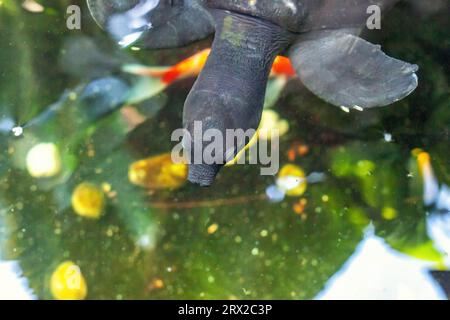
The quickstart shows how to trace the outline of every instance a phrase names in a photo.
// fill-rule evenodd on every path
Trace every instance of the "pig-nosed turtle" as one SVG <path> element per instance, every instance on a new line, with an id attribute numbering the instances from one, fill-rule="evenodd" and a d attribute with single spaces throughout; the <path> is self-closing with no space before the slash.
<path id="1" fill-rule="evenodd" d="M 217 129 L 226 137 L 226 129 L 256 129 L 260 123 L 266 86 L 271 67 L 276 55 L 285 53 L 289 55 L 301 81 L 311 91 L 324 100 L 336 106 L 361 109 L 388 105 L 407 96 L 417 87 L 418 81 L 416 74 L 418 67 L 385 55 L 378 46 L 361 39 L 358 35 L 366 24 L 369 6 L 376 5 L 383 11 L 395 4 L 397 0 L 190 0 L 88 0 L 89 7 L 96 21 L 124 46 L 137 41 L 141 46 L 152 49 L 181 46 L 206 37 L 215 31 L 215 37 L 209 58 L 186 101 L 184 111 L 184 126 L 194 139 L 184 146 L 189 154 L 195 145 L 206 146 L 200 135 L 194 133 L 194 122 L 201 121 L 203 132 L 209 129 Z M 220 161 L 210 165 L 202 161 L 189 165 L 189 181 L 205 186 L 211 185 L 222 165 L 235 156 L 245 145 L 248 140 L 237 140 L 232 148 L 224 146 Z"/>

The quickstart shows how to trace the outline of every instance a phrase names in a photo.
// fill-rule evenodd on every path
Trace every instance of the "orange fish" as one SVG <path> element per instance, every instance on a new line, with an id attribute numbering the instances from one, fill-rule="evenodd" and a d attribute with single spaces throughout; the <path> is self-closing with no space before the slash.
<path id="1" fill-rule="evenodd" d="M 149 67 L 138 65 L 127 65 L 124 67 L 124 71 L 134 74 L 143 76 L 147 76 L 156 78 L 160 78 L 167 87 L 176 81 L 187 78 L 198 76 L 205 65 L 211 51 L 211 49 L 205 49 L 171 67 Z M 288 57 L 278 56 L 275 60 L 271 72 L 271 77 L 282 76 L 289 78 L 294 77 L 296 73 Z"/>
<path id="2" fill-rule="evenodd" d="M 436 177 L 432 166 L 430 154 L 420 149 L 416 149 L 412 152 L 417 158 L 417 162 L 420 174 L 423 180 L 424 196 L 424 202 L 426 205 L 430 205 L 434 203 L 437 199 L 439 195 L 440 188 L 439 183 Z"/>

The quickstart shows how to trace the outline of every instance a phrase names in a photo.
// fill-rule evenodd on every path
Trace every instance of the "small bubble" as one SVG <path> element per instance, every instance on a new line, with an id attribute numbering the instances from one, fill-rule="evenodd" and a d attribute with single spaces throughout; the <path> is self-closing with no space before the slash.
<path id="1" fill-rule="evenodd" d="M 13 128 L 12 127 L 11 131 L 15 137 L 19 137 L 23 135 L 24 130 L 23 127 L 19 126 L 17 126 Z"/>
<path id="2" fill-rule="evenodd" d="M 385 134 L 384 132 L 384 140 L 387 142 L 391 142 L 393 141 L 393 137 L 392 134 L 386 132 Z"/>

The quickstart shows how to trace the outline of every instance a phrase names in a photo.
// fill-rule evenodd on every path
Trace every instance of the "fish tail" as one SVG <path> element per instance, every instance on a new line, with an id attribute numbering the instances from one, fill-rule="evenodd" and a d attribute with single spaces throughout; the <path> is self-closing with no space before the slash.
<path id="1" fill-rule="evenodd" d="M 147 76 L 151 77 L 160 78 L 164 77 L 171 69 L 171 67 L 150 67 L 138 64 L 126 64 L 122 67 L 122 71 L 132 74 L 142 76 Z"/>
<path id="2" fill-rule="evenodd" d="M 211 50 L 209 48 L 203 50 L 184 60 L 177 64 L 165 73 L 162 78 L 163 82 L 167 84 L 170 84 L 178 80 L 198 76 L 202 70 L 209 56 Z"/>
<path id="3" fill-rule="evenodd" d="M 277 56 L 272 67 L 272 71 L 271 72 L 272 76 L 283 76 L 292 77 L 296 76 L 296 72 L 289 58 L 282 56 Z"/>

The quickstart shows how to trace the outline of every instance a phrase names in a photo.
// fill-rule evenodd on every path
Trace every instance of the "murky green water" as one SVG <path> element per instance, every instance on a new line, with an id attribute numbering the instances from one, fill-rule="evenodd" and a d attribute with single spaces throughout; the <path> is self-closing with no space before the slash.
<path id="1" fill-rule="evenodd" d="M 71 261 L 82 271 L 89 299 L 176 299 L 181 298 L 310 299 L 316 297 L 356 251 L 359 244 L 366 239 L 368 229 L 393 252 L 425 261 L 429 270 L 445 270 L 449 267 L 448 246 L 438 243 L 430 230 L 430 218 L 444 220 L 441 240 L 450 238 L 448 221 L 450 172 L 449 19 L 446 10 L 419 16 L 407 3 L 396 7 L 384 21 L 382 31 L 367 35 L 391 55 L 419 65 L 420 87 L 410 97 L 387 108 L 348 113 L 326 104 L 304 89 L 297 79 L 292 79 L 271 108 L 283 120 L 288 121 L 289 129 L 281 138 L 280 166 L 293 165 L 312 178 L 304 190 L 275 203 L 267 198 L 267 188 L 276 183 L 276 177 L 261 177 L 258 165 L 226 167 L 212 188 L 201 189 L 173 176 L 155 157 L 169 153 L 173 146 L 170 137 L 173 130 L 181 127 L 183 104 L 194 80 L 186 78 L 159 92 L 158 81 L 121 72 L 122 65 L 133 63 L 155 66 L 172 65 L 209 46 L 212 39 L 181 49 L 152 52 L 131 49 L 120 51 L 93 22 L 84 5 L 81 31 L 70 31 L 65 26 L 65 8 L 75 1 L 42 1 L 45 12 L 32 13 L 23 9 L 20 1 L 2 0 L 0 4 L 0 224 L 1 259 L 17 261 L 36 297 L 46 299 L 54 298 L 51 288 L 55 270 L 66 261 Z M 144 174 L 161 173 L 158 188 L 148 188 L 149 182 L 130 169 L 138 160 L 153 159 L 142 164 Z M 130 97 L 154 92 L 153 96 L 138 103 L 125 103 Z M 23 127 L 23 134 L 16 138 L 11 130 L 15 126 Z M 382 270 L 389 267 L 382 258 L 374 262 Z M 84 195 L 77 195 L 76 189 L 85 186 Z M 133 174 L 137 174 L 140 185 L 133 183 Z"/>

